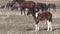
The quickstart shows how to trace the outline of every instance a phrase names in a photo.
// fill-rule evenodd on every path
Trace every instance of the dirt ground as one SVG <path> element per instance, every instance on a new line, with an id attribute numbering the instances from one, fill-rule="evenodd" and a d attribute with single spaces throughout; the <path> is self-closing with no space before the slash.
<path id="1" fill-rule="evenodd" d="M 55 16 L 53 16 L 53 22 L 52 22 L 52 25 L 53 25 L 53 31 L 49 31 L 49 32 L 46 31 L 47 30 L 47 24 L 44 25 L 44 23 L 45 21 L 42 21 L 40 22 L 40 31 L 37 32 L 34 32 L 34 20 L 32 16 L 27 16 L 27 15 L 16 15 L 15 12 L 17 13 L 19 13 L 20 11 L 15 11 L 15 10 L 13 11 L 12 10 L 7 10 L 7 9 L 0 9 L 0 34 L 60 34 L 60 15 L 59 14 L 60 13 L 60 10 L 58 9 L 56 10 L 56 12 L 54 10 L 52 14 L 55 14 Z M 11 12 L 15 14 L 11 14 L 10 16 L 7 16 L 8 12 L 10 13 Z M 1 14 L 2 13 L 2 14 Z M 6 13 L 7 13 L 7 14 Z M 6 14 L 6 15 L 5 14 Z"/>

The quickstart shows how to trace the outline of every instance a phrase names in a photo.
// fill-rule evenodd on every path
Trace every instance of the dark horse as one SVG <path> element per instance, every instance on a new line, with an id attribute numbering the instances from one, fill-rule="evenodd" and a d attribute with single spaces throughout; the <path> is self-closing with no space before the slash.
<path id="1" fill-rule="evenodd" d="M 24 0 L 13 0 L 12 3 L 13 6 L 16 2 L 20 3 L 26 1 Z"/>
<path id="2" fill-rule="evenodd" d="M 16 10 L 20 7 L 16 5 L 19 4 L 16 2 L 20 2 L 20 3 L 26 0 L 11 0 L 13 1 L 9 1 L 6 5 L 6 8 L 9 8 L 7 9 L 11 8 L 12 10 L 16 9 Z"/>
<path id="3" fill-rule="evenodd" d="M 49 27 L 51 32 L 52 30 L 52 24 L 51 26 L 52 18 L 52 14 L 51 13 L 46 11 L 47 12 L 39 13 L 36 15 L 37 11 L 35 9 L 31 8 L 31 10 L 30 8 L 27 14 L 27 15 L 31 15 L 30 14 L 34 17 L 35 23 L 35 31 L 39 31 L 39 21 L 47 20 L 45 21 L 47 21 L 48 27 L 47 31 L 49 31 Z"/>
<path id="4" fill-rule="evenodd" d="M 0 9 L 6 8 L 5 7 L 5 5 L 1 5 L 0 3 Z"/>
<path id="5" fill-rule="evenodd" d="M 12 7 L 11 9 L 14 10 L 18 10 L 20 7 L 18 3 L 16 2 Z"/>
<path id="6" fill-rule="evenodd" d="M 35 7 L 37 10 L 38 12 L 40 8 L 42 11 L 47 10 L 48 10 L 48 6 L 44 3 L 36 3 Z"/>
<path id="7" fill-rule="evenodd" d="M 34 8 L 35 4 L 35 2 L 31 1 L 19 0 L 13 0 L 12 3 L 12 5 L 17 2 L 18 2 L 20 6 L 21 13 L 22 15 L 22 10 L 24 10 L 24 15 L 25 13 L 25 8 L 29 9 L 30 8 Z"/>
<path id="8" fill-rule="evenodd" d="M 28 8 L 27 9 L 31 8 L 35 8 L 35 2 L 31 1 L 27 1 L 23 2 L 19 4 L 21 9 L 21 13 L 22 15 L 22 10 L 24 10 L 24 14 L 25 12 L 25 10 L 23 9 Z"/>
<path id="9" fill-rule="evenodd" d="M 6 7 L 7 9 L 12 8 L 12 2 L 11 4 L 10 2 L 6 4 Z"/>
<path id="10" fill-rule="evenodd" d="M 55 9 L 56 12 L 56 5 L 54 4 L 49 3 L 48 6 L 50 12 L 50 8 Z"/>

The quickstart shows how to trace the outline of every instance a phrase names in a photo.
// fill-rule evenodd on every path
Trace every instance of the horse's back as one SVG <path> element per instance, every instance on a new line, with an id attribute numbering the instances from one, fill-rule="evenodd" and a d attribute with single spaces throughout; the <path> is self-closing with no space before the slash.
<path id="1" fill-rule="evenodd" d="M 48 9 L 48 6 L 44 3 L 37 3 L 36 6 L 36 8 L 41 9 L 43 11 Z"/>
<path id="2" fill-rule="evenodd" d="M 54 4 L 48 4 L 48 7 L 53 8 L 57 6 Z"/>
<path id="3" fill-rule="evenodd" d="M 49 12 L 42 12 L 44 13 L 40 13 L 37 15 L 42 16 L 51 16 L 53 15 Z"/>
<path id="4" fill-rule="evenodd" d="M 43 13 L 39 13 L 37 19 L 42 20 L 51 20 L 52 18 L 52 14 L 49 12 L 45 12 Z"/>
<path id="5" fill-rule="evenodd" d="M 20 6 L 23 7 L 30 8 L 35 6 L 35 2 L 31 1 L 27 1 L 20 3 Z"/>

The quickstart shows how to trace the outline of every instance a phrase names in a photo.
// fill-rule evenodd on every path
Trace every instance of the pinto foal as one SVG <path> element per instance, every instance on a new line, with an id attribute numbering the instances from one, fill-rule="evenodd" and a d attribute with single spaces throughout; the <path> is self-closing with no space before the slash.
<path id="1" fill-rule="evenodd" d="M 35 23 L 35 31 L 39 31 L 39 21 L 41 21 L 46 20 L 48 25 L 47 31 L 50 31 L 48 30 L 52 31 L 52 24 L 51 26 L 52 18 L 52 14 L 49 12 L 37 13 L 38 12 L 34 9 L 29 9 L 27 15 L 31 15 L 30 14 L 34 17 Z"/>

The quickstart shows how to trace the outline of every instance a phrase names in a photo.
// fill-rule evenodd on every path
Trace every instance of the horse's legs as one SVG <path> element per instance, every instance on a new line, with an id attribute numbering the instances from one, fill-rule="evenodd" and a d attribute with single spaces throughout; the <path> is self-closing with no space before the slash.
<path id="1" fill-rule="evenodd" d="M 39 24 L 35 24 L 35 31 L 37 31 L 38 25 Z"/>
<path id="2" fill-rule="evenodd" d="M 21 14 L 22 16 L 22 12 L 21 10 Z"/>
<path id="3" fill-rule="evenodd" d="M 25 16 L 25 11 L 26 11 L 24 7 L 24 14 Z"/>
<path id="4" fill-rule="evenodd" d="M 35 24 L 35 31 L 39 31 L 39 20 L 37 21 L 36 19 Z"/>
<path id="5" fill-rule="evenodd" d="M 21 14 L 25 15 L 25 8 L 21 8 L 20 11 L 21 9 Z"/>
<path id="6" fill-rule="evenodd" d="M 56 11 L 56 7 L 52 8 Z"/>
<path id="7" fill-rule="evenodd" d="M 51 21 L 47 20 L 48 27 L 47 30 L 48 32 L 50 27 L 50 31 L 52 31 L 52 26 Z"/>
<path id="8" fill-rule="evenodd" d="M 50 11 L 48 7 L 47 11 Z"/>
<path id="9" fill-rule="evenodd" d="M 38 19 L 35 19 L 35 31 L 39 31 L 39 20 Z M 38 12 L 35 13 L 36 18 L 38 17 Z"/>
<path id="10" fill-rule="evenodd" d="M 22 8 L 20 8 L 21 14 L 22 16 Z"/>
<path id="11" fill-rule="evenodd" d="M 35 31 L 39 31 L 39 24 L 35 24 Z"/>
<path id="12" fill-rule="evenodd" d="M 49 10 L 52 14 L 53 12 L 53 8 L 49 8 Z"/>
<path id="13" fill-rule="evenodd" d="M 39 11 L 39 8 L 37 8 L 37 11 Z"/>

